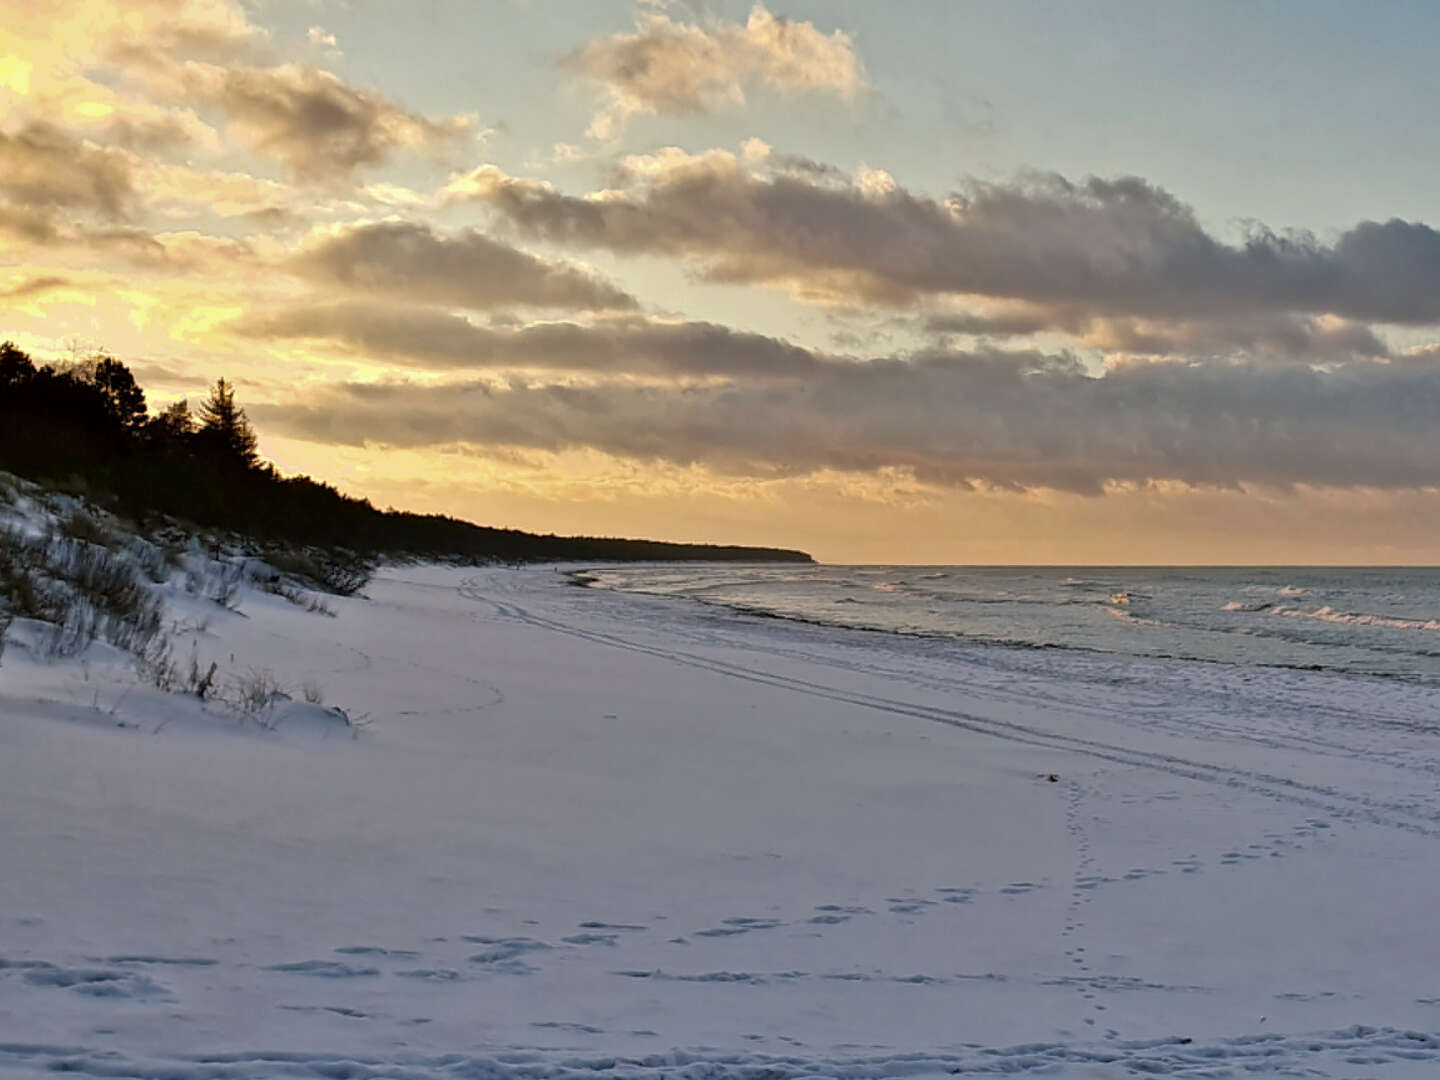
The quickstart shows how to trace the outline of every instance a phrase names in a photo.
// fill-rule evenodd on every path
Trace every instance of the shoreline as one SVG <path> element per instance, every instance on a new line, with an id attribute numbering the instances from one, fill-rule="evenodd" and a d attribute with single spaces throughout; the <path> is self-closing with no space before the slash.
<path id="1" fill-rule="evenodd" d="M 1440 690 L 1440 673 L 1370 669 L 1331 663 L 1226 658 L 1152 649 L 1145 651 L 1115 647 L 1000 637 L 972 631 L 849 621 L 810 611 L 785 610 L 755 601 L 711 598 L 696 591 L 679 592 L 633 587 L 606 581 L 603 573 L 674 571 L 674 567 L 610 565 L 598 568 L 586 563 L 583 568 L 562 570 L 571 586 L 626 595 L 647 596 L 724 611 L 743 616 L 842 631 L 922 641 L 948 642 L 957 646 L 1043 652 L 1050 651 L 1147 662 L 1218 665 L 1238 670 L 1271 670 L 1321 673 L 1346 679 L 1394 681 Z M 1317 615 L 1283 607 L 1281 602 L 1269 601 L 1250 604 L 1227 603 L 1221 611 L 1266 614 L 1385 626 L 1393 622 L 1403 622 L 1402 630 L 1440 631 L 1435 621 L 1390 620 L 1382 616 L 1349 616 L 1324 609 Z M 1089 602 L 1112 616 L 1128 617 L 1129 593 L 1120 593 L 1122 607 L 1105 606 L 1116 600 Z M 1281 594 L 1290 598 L 1305 591 L 1282 589 Z M 950 571 L 970 571 L 970 567 L 951 567 Z M 1065 585 L 1086 584 L 1067 579 Z M 1268 572 L 1294 568 L 1266 568 Z M 1103 568 L 1122 572 L 1126 567 Z M 848 570 L 852 567 L 816 568 Z M 852 599 L 832 603 L 858 603 Z M 905 567 L 883 567 L 903 571 Z"/>

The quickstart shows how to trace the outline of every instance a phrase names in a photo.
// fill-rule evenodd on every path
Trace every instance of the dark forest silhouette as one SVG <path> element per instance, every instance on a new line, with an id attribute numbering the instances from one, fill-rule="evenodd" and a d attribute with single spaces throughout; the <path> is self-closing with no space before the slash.
<path id="1" fill-rule="evenodd" d="M 372 555 L 516 561 L 591 560 L 687 560 L 810 561 L 802 552 L 779 549 L 547 535 L 481 526 L 446 516 L 380 509 L 306 476 L 284 476 L 258 457 L 255 434 L 228 381 L 219 378 L 195 414 L 183 400 L 153 415 L 147 409 L 144 392 L 124 363 L 105 355 L 77 363 L 39 365 L 11 342 L 0 345 L 0 469 L 83 492 L 142 522 L 163 514 L 201 526 L 235 531 L 265 543 L 336 548 Z"/>

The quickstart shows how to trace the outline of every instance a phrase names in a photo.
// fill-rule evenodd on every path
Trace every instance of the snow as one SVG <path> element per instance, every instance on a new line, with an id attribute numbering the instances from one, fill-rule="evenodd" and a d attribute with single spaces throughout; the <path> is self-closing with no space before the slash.
<path id="1" fill-rule="evenodd" d="M 329 599 L 333 619 L 244 586 L 235 611 L 171 589 L 178 654 L 218 663 L 222 681 L 264 672 L 290 691 L 263 720 L 141 685 L 126 654 L 97 644 L 77 659 L 45 660 L 24 623 L 10 628 L 0 682 L 0 1072 L 135 1077 L 851 1077 L 966 1074 L 1434 1076 L 1440 1066 L 1440 974 L 1433 931 L 1440 831 L 1440 696 L 1424 686 L 1322 674 L 968 646 L 789 624 L 663 599 L 575 588 L 559 569 L 388 568 L 358 597 Z M 324 706 L 302 701 L 304 684 L 324 689 Z"/>

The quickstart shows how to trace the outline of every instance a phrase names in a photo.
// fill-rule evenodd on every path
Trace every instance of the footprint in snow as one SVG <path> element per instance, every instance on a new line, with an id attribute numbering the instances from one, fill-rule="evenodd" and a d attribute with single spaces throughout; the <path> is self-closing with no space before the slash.
<path id="1" fill-rule="evenodd" d="M 529 1023 L 532 1028 L 555 1030 L 591 1035 L 604 1035 L 604 1030 L 593 1026 L 574 1022 L 540 1021 Z"/>
<path id="2" fill-rule="evenodd" d="M 547 943 L 528 938 L 492 938 L 476 936 L 465 936 L 464 940 L 474 943 L 486 944 L 492 947 L 469 956 L 470 963 L 482 965 L 488 970 L 499 974 L 524 975 L 534 974 L 536 969 L 519 958 L 529 953 L 551 950 L 552 946 Z"/>
<path id="3" fill-rule="evenodd" d="M 910 897 L 891 897 L 886 899 L 891 913 L 900 913 L 907 914 L 920 912 L 927 907 L 936 905 L 937 901 L 922 898 Z"/>
<path id="4" fill-rule="evenodd" d="M 1016 883 L 1012 883 L 998 890 L 1002 895 L 1023 895 L 1042 887 L 1036 883 L 1026 882 L 1020 882 Z"/>
<path id="5" fill-rule="evenodd" d="M 722 926 L 696 931 L 694 936 L 703 937 L 725 937 L 741 935 L 759 930 L 772 929 L 783 925 L 780 920 L 743 917 L 722 919 Z"/>
<path id="6" fill-rule="evenodd" d="M 420 954 L 414 950 L 392 949 L 376 946 L 347 946 L 335 948 L 334 953 L 345 955 L 372 956 L 386 956 L 404 959 L 416 959 Z"/>
<path id="7" fill-rule="evenodd" d="M 939 887 L 935 891 L 943 896 L 945 902 L 954 903 L 962 903 L 969 902 L 977 891 L 973 888 L 963 887 Z"/>
<path id="8" fill-rule="evenodd" d="M 379 969 L 371 967 L 359 967 L 333 961 L 309 960 L 265 966 L 262 970 L 318 977 L 333 978 L 371 977 L 380 975 Z"/>
<path id="9" fill-rule="evenodd" d="M 109 998 L 142 998 L 164 995 L 168 991 L 144 975 L 115 969 L 62 968 L 42 962 L 33 962 L 26 971 L 24 979 L 29 985 L 64 989 L 87 996 Z"/>
<path id="10" fill-rule="evenodd" d="M 433 982 L 452 982 L 461 980 L 462 976 L 459 972 L 449 969 L 413 969 L 394 972 L 395 976 Z"/>
<path id="11" fill-rule="evenodd" d="M 368 1019 L 370 1014 L 351 1008 L 339 1006 L 288 1005 L 280 1005 L 279 1008 L 289 1011 L 304 1012 L 327 1012 L 351 1019 Z"/>

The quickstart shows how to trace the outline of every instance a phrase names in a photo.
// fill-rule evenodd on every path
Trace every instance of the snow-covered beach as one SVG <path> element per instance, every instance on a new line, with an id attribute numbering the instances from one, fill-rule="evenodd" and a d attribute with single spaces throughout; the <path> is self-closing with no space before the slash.
<path id="1" fill-rule="evenodd" d="M 1335 674 L 932 642 L 763 619 L 677 600 L 577 588 L 557 569 L 400 567 L 383 570 L 360 597 L 333 600 L 334 619 L 248 588 L 233 612 L 177 595 L 178 642 L 227 671 L 265 670 L 296 693 L 308 682 L 366 726 L 357 729 L 297 705 L 270 731 L 137 683 L 129 657 L 96 645 L 80 661 L 42 661 L 13 629 L 0 684 L 0 1072 L 124 1077 L 867 1076 L 963 1074 L 1433 1076 L 1440 1065 L 1440 951 L 1432 927 L 1440 895 L 1440 694 L 1424 685 Z"/>

